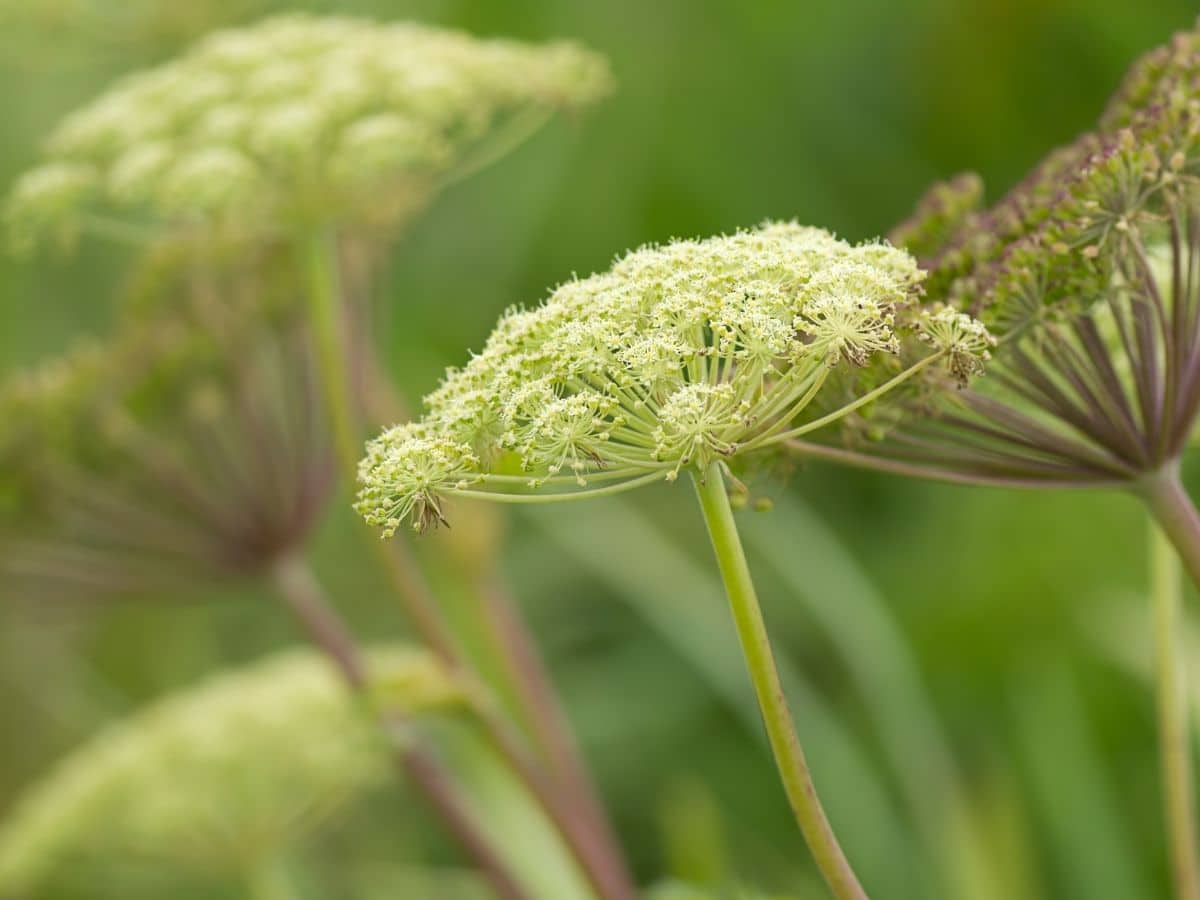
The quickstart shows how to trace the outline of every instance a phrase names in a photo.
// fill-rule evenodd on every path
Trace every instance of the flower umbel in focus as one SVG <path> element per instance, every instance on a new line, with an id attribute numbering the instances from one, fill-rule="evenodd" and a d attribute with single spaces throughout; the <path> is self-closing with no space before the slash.
<path id="1" fill-rule="evenodd" d="M 266 234 L 279 238 L 316 225 L 362 230 L 393 226 L 409 217 L 438 187 L 489 159 L 557 110 L 583 106 L 608 92 L 611 79 L 603 59 L 571 43 L 532 45 L 506 40 L 480 40 L 460 32 L 419 25 L 293 14 L 214 34 L 177 60 L 127 78 L 64 122 L 48 141 L 42 165 L 26 174 L 15 187 L 6 212 L 15 238 L 24 245 L 43 239 L 69 240 L 83 228 L 112 231 L 165 227 L 238 237 Z"/>
<path id="2" fill-rule="evenodd" d="M 883 244 L 850 245 L 820 230 L 792 224 L 769 224 L 729 236 L 643 248 L 621 259 L 608 272 L 561 285 L 541 307 L 508 311 L 483 349 L 462 369 L 451 371 L 427 401 L 427 415 L 419 422 L 395 427 L 372 443 L 361 466 L 358 510 L 388 535 L 407 522 L 419 530 L 442 520 L 442 498 L 456 495 L 522 502 L 610 493 L 657 481 L 673 481 L 683 469 L 701 471 L 713 460 L 728 462 L 767 449 L 874 399 L 933 363 L 983 358 L 987 335 L 964 315 L 922 311 L 917 301 L 922 274 L 911 256 Z M 854 399 L 813 419 L 810 408 L 831 375 L 847 383 L 916 347 L 917 359 Z"/>
<path id="3" fill-rule="evenodd" d="M 643 248 L 619 260 L 608 272 L 563 284 L 537 309 L 513 309 L 504 316 L 481 352 L 462 369 L 449 372 L 420 422 L 398 426 L 372 442 L 360 467 L 359 512 L 388 537 L 406 523 L 419 531 L 444 520 L 443 500 L 455 496 L 533 503 L 601 496 L 690 473 L 704 515 L 785 791 L 817 866 L 839 900 L 866 898 L 825 817 L 788 710 L 725 490 L 732 466 L 873 402 L 928 369 L 945 368 L 951 382 L 981 367 L 991 338 L 975 320 L 948 309 L 923 310 L 917 300 L 923 274 L 909 254 L 878 242 L 852 246 L 821 230 L 782 222 L 733 235 Z"/>

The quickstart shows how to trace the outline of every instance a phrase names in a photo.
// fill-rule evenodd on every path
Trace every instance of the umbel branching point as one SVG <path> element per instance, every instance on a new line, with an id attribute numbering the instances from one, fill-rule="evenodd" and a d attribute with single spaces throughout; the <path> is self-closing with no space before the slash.
<path id="1" fill-rule="evenodd" d="M 273 293 L 266 278 L 243 282 L 220 278 L 219 300 L 193 294 L 185 306 L 176 298 L 170 310 L 128 317 L 108 340 L 85 339 L 67 353 L 11 375 L 0 387 L 0 510 L 0 594 L 23 600 L 179 596 L 202 586 L 266 573 L 277 560 L 299 552 L 325 508 L 333 481 L 333 459 L 303 325 L 284 295 Z"/>

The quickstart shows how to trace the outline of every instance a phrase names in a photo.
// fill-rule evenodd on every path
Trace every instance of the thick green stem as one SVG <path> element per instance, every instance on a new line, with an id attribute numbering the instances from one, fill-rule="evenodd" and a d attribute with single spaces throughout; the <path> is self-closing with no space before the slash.
<path id="1" fill-rule="evenodd" d="M 1200 590 L 1200 515 L 1181 483 L 1178 463 L 1174 462 L 1143 478 L 1136 486 L 1135 490 L 1144 501 L 1167 538 L 1174 547 L 1195 586 Z"/>
<path id="2" fill-rule="evenodd" d="M 1151 522 L 1149 530 L 1150 588 L 1153 616 L 1154 675 L 1157 694 L 1157 708 L 1164 812 L 1175 900 L 1200 900 L 1200 865 L 1197 858 L 1197 836 L 1187 691 L 1186 661 L 1181 642 L 1181 623 L 1182 575 L 1178 556 L 1165 530 Z M 1170 521 L 1172 507 L 1160 506 L 1164 517 Z"/>
<path id="3" fill-rule="evenodd" d="M 749 570 L 726 491 L 721 464 L 715 461 L 694 479 L 703 515 L 710 535 L 750 677 L 757 695 L 769 742 L 792 810 L 819 869 L 834 895 L 841 900 L 864 900 L 867 896 L 840 847 L 822 807 L 790 714 Z"/>

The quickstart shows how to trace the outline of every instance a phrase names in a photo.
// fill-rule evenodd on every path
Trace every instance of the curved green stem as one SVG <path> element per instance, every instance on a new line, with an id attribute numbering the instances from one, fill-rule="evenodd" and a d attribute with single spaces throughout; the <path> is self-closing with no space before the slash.
<path id="1" fill-rule="evenodd" d="M 1197 840 L 1185 663 L 1183 649 L 1180 645 L 1181 570 L 1178 556 L 1161 528 L 1151 522 L 1149 529 L 1150 590 L 1153 613 L 1154 675 L 1157 693 L 1157 708 L 1165 823 L 1176 900 L 1200 900 L 1200 869 L 1196 856 Z"/>
<path id="2" fill-rule="evenodd" d="M 619 494 L 653 482 L 666 480 L 670 470 L 664 469 L 600 488 L 581 488 L 577 490 L 543 494 L 531 493 L 511 493 L 474 490 L 470 488 L 448 488 L 445 494 L 465 498 L 515 504 L 536 505 L 587 498 L 592 498 Z"/>
<path id="3" fill-rule="evenodd" d="M 346 484 L 351 487 L 356 483 L 358 462 L 363 448 L 362 431 L 349 377 L 343 316 L 339 296 L 340 292 L 334 238 L 328 232 L 315 232 L 298 248 L 305 268 L 309 325 L 340 473 Z M 407 547 L 400 541 L 385 544 L 364 526 L 359 530 L 390 584 L 402 601 L 409 616 L 423 641 L 445 659 L 454 659 L 457 655 L 453 638 L 426 587 L 417 575 L 415 566 L 407 554 Z"/>
<path id="4" fill-rule="evenodd" d="M 789 711 L 762 614 L 725 488 L 721 463 L 713 461 L 702 474 L 694 475 L 695 486 L 723 580 L 750 677 L 756 692 L 768 738 L 792 811 L 812 853 L 818 868 L 835 896 L 841 900 L 866 900 L 866 895 L 843 852 L 822 807 Z"/>

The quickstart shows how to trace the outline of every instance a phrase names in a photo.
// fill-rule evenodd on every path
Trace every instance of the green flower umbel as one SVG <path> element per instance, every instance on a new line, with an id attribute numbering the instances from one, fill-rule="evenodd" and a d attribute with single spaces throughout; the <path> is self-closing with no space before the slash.
<path id="1" fill-rule="evenodd" d="M 463 33 L 413 24 L 383 24 L 362 20 L 291 15 L 212 35 L 178 60 L 128 78 L 65 121 L 48 142 L 43 164 L 25 175 L 15 189 L 7 212 L 17 240 L 27 243 L 45 237 L 69 238 L 81 228 L 136 225 L 190 227 L 203 231 L 288 233 L 317 223 L 359 227 L 389 225 L 408 216 L 436 188 L 493 153 L 511 131 L 525 133 L 556 110 L 580 107 L 608 91 L 609 70 L 601 58 L 573 44 L 529 45 L 507 40 L 480 40 Z"/>
<path id="2" fill-rule="evenodd" d="M 948 311 L 921 312 L 915 301 L 923 275 L 910 255 L 881 243 L 851 246 L 821 230 L 792 224 L 771 224 L 730 236 L 644 248 L 621 259 L 609 272 L 561 285 L 539 308 L 507 312 L 483 350 L 427 399 L 428 413 L 421 422 L 394 427 L 371 444 L 360 471 L 359 511 L 389 535 L 406 521 L 420 530 L 441 520 L 441 497 L 453 495 L 531 502 L 620 491 L 751 454 L 816 428 L 881 395 L 938 359 L 959 369 L 986 356 L 990 338 L 973 319 Z M 839 405 L 812 404 L 834 373 Z M 839 402 L 852 382 L 870 385 L 858 396 Z"/>

